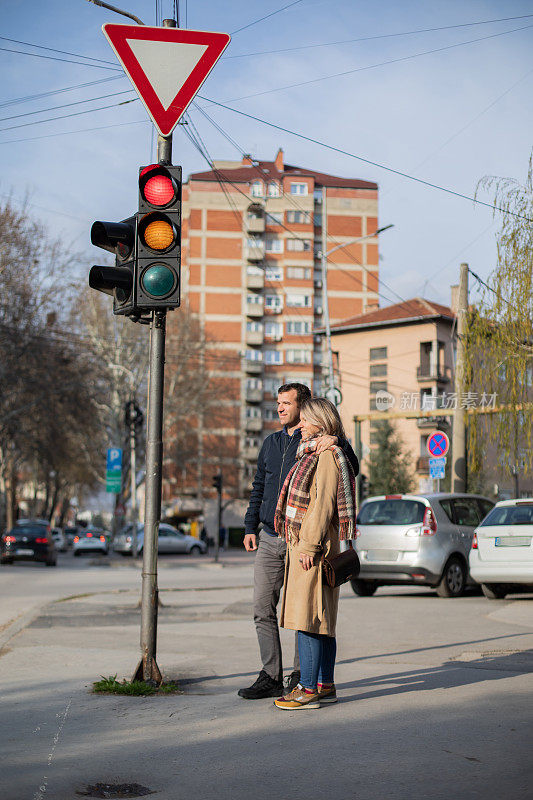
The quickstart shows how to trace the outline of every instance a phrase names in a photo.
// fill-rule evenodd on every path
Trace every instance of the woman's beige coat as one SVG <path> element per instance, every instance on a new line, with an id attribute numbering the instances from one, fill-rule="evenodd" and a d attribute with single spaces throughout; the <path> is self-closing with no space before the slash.
<path id="1" fill-rule="evenodd" d="M 280 625 L 285 628 L 334 636 L 335 632 L 338 606 L 339 588 L 332 589 L 322 584 L 322 574 L 321 555 L 328 557 L 339 553 L 339 538 L 337 504 L 338 468 L 331 450 L 327 450 L 319 455 L 317 467 L 310 488 L 310 502 L 302 522 L 299 541 L 293 545 L 289 544 L 286 558 L 284 591 L 281 608 Z M 298 557 L 303 554 L 314 556 L 314 565 L 310 570 L 304 571 Z"/>

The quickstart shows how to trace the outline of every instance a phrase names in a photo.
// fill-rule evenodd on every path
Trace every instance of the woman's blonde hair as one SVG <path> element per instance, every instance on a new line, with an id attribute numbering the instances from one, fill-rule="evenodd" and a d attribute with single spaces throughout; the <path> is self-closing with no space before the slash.
<path id="1" fill-rule="evenodd" d="M 320 397 L 314 397 L 303 402 L 300 409 L 300 416 L 305 418 L 309 423 L 318 427 L 322 433 L 329 435 L 346 438 L 344 429 L 337 409 L 328 399 Z"/>

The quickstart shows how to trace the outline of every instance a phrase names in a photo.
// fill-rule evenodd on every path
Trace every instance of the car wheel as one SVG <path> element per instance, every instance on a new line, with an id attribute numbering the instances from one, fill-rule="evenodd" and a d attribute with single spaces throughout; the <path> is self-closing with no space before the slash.
<path id="1" fill-rule="evenodd" d="M 80 556 L 80 551 L 76 550 L 76 552 L 75 550 L 73 554 L 75 558 Z"/>
<path id="2" fill-rule="evenodd" d="M 503 584 L 482 584 L 481 587 L 483 594 L 486 598 L 491 600 L 504 599 L 507 593 L 507 587 Z"/>
<path id="3" fill-rule="evenodd" d="M 193 545 L 190 550 L 189 553 L 191 555 L 200 555 L 201 553 L 202 552 L 200 547 L 196 545 Z"/>
<path id="4" fill-rule="evenodd" d="M 440 597 L 447 598 L 460 597 L 464 592 L 467 578 L 465 565 L 458 557 L 451 557 L 446 565 L 440 582 L 436 588 L 437 593 Z"/>
<path id="5" fill-rule="evenodd" d="M 364 597 L 368 597 L 374 595 L 379 585 L 378 581 L 370 580 L 352 579 L 350 582 L 352 589 L 356 595 Z"/>
<path id="6" fill-rule="evenodd" d="M 11 558 L 2 558 L 0 561 L 1 565 L 2 564 L 8 565 L 13 563 L 13 559 Z"/>

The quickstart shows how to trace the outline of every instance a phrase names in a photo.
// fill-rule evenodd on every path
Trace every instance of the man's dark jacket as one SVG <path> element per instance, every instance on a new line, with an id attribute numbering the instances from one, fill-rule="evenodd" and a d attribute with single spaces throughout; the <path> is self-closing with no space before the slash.
<path id="1" fill-rule="evenodd" d="M 253 483 L 249 504 L 245 517 L 245 534 L 257 534 L 258 524 L 262 523 L 265 532 L 274 536 L 274 518 L 277 501 L 286 477 L 296 460 L 297 449 L 301 439 L 301 429 L 296 429 L 290 437 L 285 428 L 269 435 L 264 441 L 259 454 L 257 470 Z M 339 439 L 339 445 L 353 466 L 356 476 L 359 470 L 358 460 L 349 442 L 344 439 Z"/>

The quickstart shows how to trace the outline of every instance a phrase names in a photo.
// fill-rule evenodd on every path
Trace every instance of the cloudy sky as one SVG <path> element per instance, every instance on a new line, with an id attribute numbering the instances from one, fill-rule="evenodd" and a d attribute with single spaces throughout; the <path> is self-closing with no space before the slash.
<path id="1" fill-rule="evenodd" d="M 202 89 L 201 95 L 372 161 L 471 197 L 483 175 L 499 175 L 524 180 L 532 146 L 533 8 L 524 0 L 449 0 L 445 3 L 384 0 L 378 5 L 368 0 L 228 0 L 180 0 L 181 28 L 232 32 L 232 43 Z M 3 78 L 0 102 L 0 194 L 19 202 L 29 192 L 32 211 L 56 234 L 87 253 L 87 268 L 99 258 L 88 239 L 94 219 L 122 219 L 137 209 L 137 168 L 154 158 L 152 127 L 140 101 L 117 105 L 136 96 L 101 31 L 101 24 L 128 20 L 84 0 L 12 1 L 4 3 L 0 61 Z M 260 159 L 271 159 L 281 145 L 287 161 L 344 176 L 378 181 L 380 189 L 380 223 L 396 226 L 383 235 L 381 243 L 381 304 L 420 295 L 448 304 L 450 284 L 458 281 L 459 262 L 465 261 L 484 278 L 494 268 L 496 223 L 489 209 L 424 185 L 198 100 L 222 129 L 245 151 Z M 190 113 L 213 159 L 238 159 L 240 152 L 193 107 Z M 171 0 L 116 0 L 150 26 L 173 14 Z M 174 135 L 173 159 L 187 174 L 205 168 L 205 163 L 179 128 Z"/>

